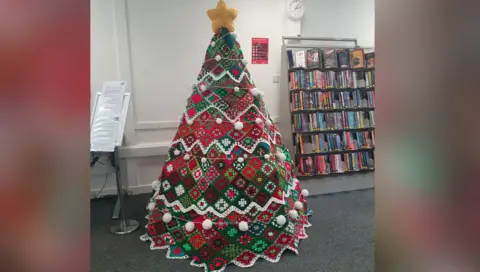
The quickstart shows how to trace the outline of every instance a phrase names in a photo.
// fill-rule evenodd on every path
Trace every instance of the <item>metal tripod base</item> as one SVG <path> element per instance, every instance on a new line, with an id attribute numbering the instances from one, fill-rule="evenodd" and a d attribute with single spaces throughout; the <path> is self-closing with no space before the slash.
<path id="1" fill-rule="evenodd" d="M 111 232 L 114 234 L 122 235 L 131 233 L 135 231 L 139 226 L 139 222 L 135 221 L 137 220 L 131 220 L 127 219 L 125 220 L 121 220 L 114 225 L 110 227 Z"/>

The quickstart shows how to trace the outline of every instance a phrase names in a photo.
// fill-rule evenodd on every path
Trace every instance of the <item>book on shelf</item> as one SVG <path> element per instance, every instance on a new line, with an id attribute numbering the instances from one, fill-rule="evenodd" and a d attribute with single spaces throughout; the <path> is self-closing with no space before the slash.
<path id="1" fill-rule="evenodd" d="M 291 50 L 287 50 L 287 56 L 289 65 L 289 69 L 294 68 L 295 66 L 294 58 L 293 53 L 293 51 Z"/>
<path id="2" fill-rule="evenodd" d="M 373 152 L 369 151 L 360 152 L 340 154 L 324 155 L 320 155 L 298 158 L 298 163 L 297 170 L 299 175 L 326 175 L 334 173 L 355 172 L 353 171 L 369 170 L 374 168 L 374 159 Z"/>
<path id="3" fill-rule="evenodd" d="M 374 115 L 374 111 L 369 111 L 369 118 L 371 126 L 374 127 L 375 125 Z"/>
<path id="4" fill-rule="evenodd" d="M 373 52 L 369 52 L 371 53 L 366 53 L 365 55 L 366 67 L 369 68 L 374 68 L 375 66 L 375 53 Z"/>
<path id="5" fill-rule="evenodd" d="M 375 85 L 375 71 L 356 71 L 348 70 L 340 71 L 298 70 L 298 71 L 289 71 L 289 90 L 302 89 L 325 89 L 358 88 L 373 88 Z"/>
<path id="6" fill-rule="evenodd" d="M 309 49 L 311 50 L 307 50 L 307 62 L 306 67 L 309 68 L 321 68 L 322 66 L 321 59 L 321 55 L 318 53 L 320 52 L 319 49 Z"/>
<path id="7" fill-rule="evenodd" d="M 298 68 L 306 68 L 306 67 L 305 51 L 301 50 L 296 52 L 295 53 L 295 67 Z"/>
<path id="8" fill-rule="evenodd" d="M 349 68 L 350 66 L 350 59 L 349 61 L 350 54 L 350 50 L 348 49 L 337 49 L 338 65 L 341 68 Z"/>
<path id="9" fill-rule="evenodd" d="M 365 66 L 365 62 L 364 49 L 355 49 L 350 51 L 350 67 L 353 68 L 364 68 Z"/>
<path id="10" fill-rule="evenodd" d="M 365 72 L 365 86 L 368 88 L 373 88 L 375 85 L 375 72 L 373 71 L 369 71 Z"/>
<path id="11" fill-rule="evenodd" d="M 352 91 L 319 92 L 317 91 L 307 91 L 291 92 L 291 111 L 306 110 L 319 110 L 342 109 L 369 108 L 375 108 L 375 96 L 374 91 L 370 91 L 358 89 Z"/>
<path id="12" fill-rule="evenodd" d="M 374 131 L 344 131 L 342 132 L 335 133 L 330 132 L 320 133 L 312 135 L 307 135 L 297 134 L 293 141 L 298 154 L 306 154 L 330 152 L 334 152 L 357 151 L 361 149 L 374 149 Z"/>
<path id="13" fill-rule="evenodd" d="M 301 70 L 297 71 L 290 71 L 289 74 L 290 90 L 297 89 L 313 89 L 318 88 L 322 89 L 341 88 L 357 88 L 374 87 L 374 71 L 353 71 L 349 70 L 341 71 L 324 71 L 314 70 L 310 71 Z"/>
<path id="14" fill-rule="evenodd" d="M 340 112 L 324 112 L 302 113 L 293 114 L 293 119 L 292 130 L 296 132 L 318 132 L 332 130 L 357 129 L 373 128 L 375 124 L 373 111 L 342 111 Z"/>
<path id="15" fill-rule="evenodd" d="M 364 71 L 366 72 L 358 71 L 354 71 L 353 74 L 353 83 L 354 87 L 352 88 L 374 88 L 375 86 L 375 72 L 373 71 Z"/>
<path id="16" fill-rule="evenodd" d="M 323 58 L 324 68 L 338 68 L 337 58 L 336 51 L 335 49 L 324 49 L 323 51 L 322 49 L 322 54 Z"/>

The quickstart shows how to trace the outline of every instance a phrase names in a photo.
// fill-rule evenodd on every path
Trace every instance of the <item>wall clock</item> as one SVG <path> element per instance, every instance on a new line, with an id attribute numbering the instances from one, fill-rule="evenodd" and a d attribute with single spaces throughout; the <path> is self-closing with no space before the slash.
<path id="1" fill-rule="evenodd" d="M 295 21 L 299 20 L 304 16 L 305 12 L 305 5 L 303 1 L 304 0 L 287 0 L 287 12 L 290 19 Z"/>

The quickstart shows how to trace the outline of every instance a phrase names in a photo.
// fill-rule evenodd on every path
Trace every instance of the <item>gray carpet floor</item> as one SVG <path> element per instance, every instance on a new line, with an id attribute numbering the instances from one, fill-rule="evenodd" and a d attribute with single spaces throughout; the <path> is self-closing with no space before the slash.
<path id="1" fill-rule="evenodd" d="M 309 238 L 300 242 L 300 255 L 286 251 L 279 263 L 274 264 L 261 259 L 252 268 L 244 269 L 231 265 L 225 270 L 229 272 L 250 271 L 301 272 L 359 272 L 374 271 L 374 228 L 374 190 L 366 190 L 308 197 L 309 206 L 314 212 L 310 220 L 313 226 L 307 229 Z M 93 200 L 91 204 L 91 272 L 203 272 L 203 269 L 190 266 L 190 260 L 170 260 L 165 257 L 166 250 L 160 250 L 150 251 L 149 244 L 140 241 L 139 236 L 145 232 L 143 227 L 146 223 L 144 208 L 150 195 L 126 196 L 126 209 L 127 217 L 138 220 L 141 224 L 141 229 L 131 234 L 124 236 L 115 236 L 109 232 L 109 225 L 115 222 L 110 219 L 116 199 Z"/>

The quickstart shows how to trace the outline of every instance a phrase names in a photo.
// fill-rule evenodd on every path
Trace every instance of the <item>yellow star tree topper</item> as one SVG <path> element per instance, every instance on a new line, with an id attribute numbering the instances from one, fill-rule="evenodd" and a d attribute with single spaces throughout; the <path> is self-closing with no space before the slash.
<path id="1" fill-rule="evenodd" d="M 207 13 L 208 16 L 212 22 L 212 29 L 214 33 L 219 29 L 223 27 L 227 28 L 230 32 L 235 32 L 235 25 L 234 21 L 237 17 L 238 11 L 236 8 L 228 8 L 228 7 L 224 0 L 219 0 L 216 8 L 208 10 Z"/>

